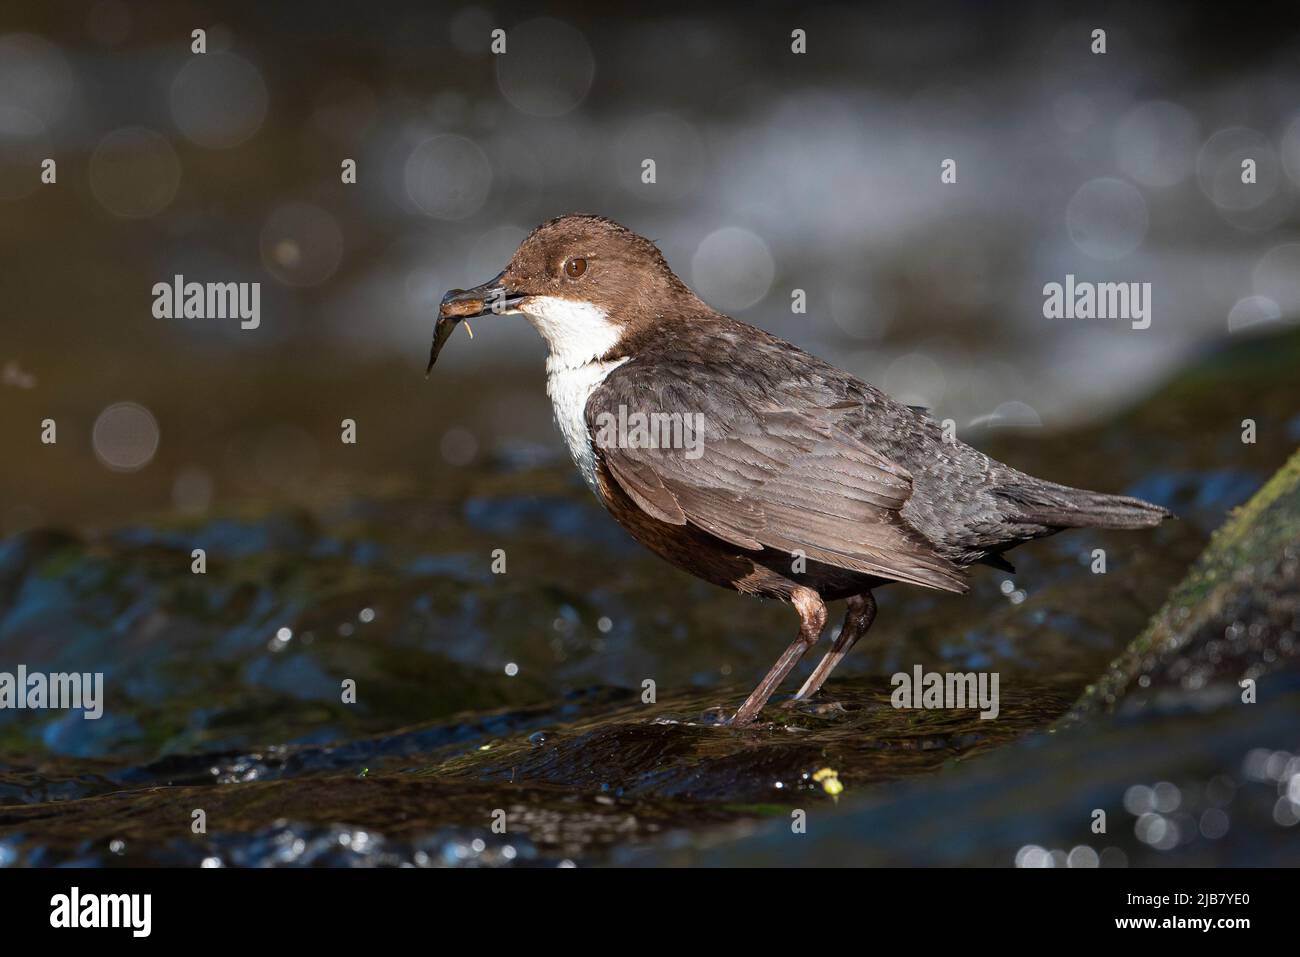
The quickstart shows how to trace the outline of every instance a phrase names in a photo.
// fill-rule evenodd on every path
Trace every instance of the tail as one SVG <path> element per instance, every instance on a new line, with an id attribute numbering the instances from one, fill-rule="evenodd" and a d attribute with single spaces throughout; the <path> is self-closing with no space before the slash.
<path id="1" fill-rule="evenodd" d="M 1006 519 L 1053 528 L 1086 528 L 1134 529 L 1159 525 L 1164 519 L 1174 517 L 1170 511 L 1160 506 L 1133 497 L 1101 493 L 1045 482 L 1032 481 L 1005 485 L 995 489 L 994 494 L 1007 502 Z"/>

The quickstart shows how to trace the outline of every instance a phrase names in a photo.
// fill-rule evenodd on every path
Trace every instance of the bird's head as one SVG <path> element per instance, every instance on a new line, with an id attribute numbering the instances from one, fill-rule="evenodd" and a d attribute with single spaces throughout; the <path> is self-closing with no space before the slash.
<path id="1" fill-rule="evenodd" d="M 631 328 L 674 314 L 682 303 L 695 297 L 670 269 L 654 243 L 602 216 L 572 214 L 550 220 L 535 229 L 525 238 L 501 274 L 472 289 L 449 291 L 443 299 L 440 315 L 457 320 L 487 315 L 523 315 L 546 340 L 553 365 L 576 366 L 609 353 Z"/>

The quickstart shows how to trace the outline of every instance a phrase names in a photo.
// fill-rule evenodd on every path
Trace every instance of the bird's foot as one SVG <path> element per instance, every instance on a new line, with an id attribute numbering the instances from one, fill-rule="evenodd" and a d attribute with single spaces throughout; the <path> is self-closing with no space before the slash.
<path id="1" fill-rule="evenodd" d="M 738 712 L 730 717 L 723 718 L 720 722 L 720 726 L 735 729 L 744 729 L 752 727 L 757 723 L 757 714 L 748 715 Z"/>
<path id="2" fill-rule="evenodd" d="M 779 721 L 763 720 L 762 710 L 748 712 L 743 706 L 733 714 L 729 714 L 721 707 L 716 710 L 719 715 L 717 722 L 717 726 L 737 730 L 748 730 L 772 727 L 780 723 Z"/>

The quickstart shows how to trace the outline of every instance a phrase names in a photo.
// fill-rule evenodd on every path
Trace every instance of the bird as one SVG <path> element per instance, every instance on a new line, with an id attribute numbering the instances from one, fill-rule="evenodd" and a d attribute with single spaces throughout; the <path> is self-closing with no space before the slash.
<path id="1" fill-rule="evenodd" d="M 874 590 L 894 582 L 965 594 L 973 564 L 1012 569 L 1003 554 L 1012 547 L 1070 528 L 1136 529 L 1156 526 L 1172 513 L 1140 498 L 1076 489 L 1022 473 L 957 439 L 924 409 L 903 404 L 849 373 L 755 326 L 724 315 L 704 302 L 674 273 L 655 243 L 604 216 L 568 213 L 531 230 L 500 274 L 477 287 L 449 290 L 440 304 L 428 369 L 457 323 L 481 316 L 523 316 L 547 344 L 546 385 L 557 425 L 583 480 L 614 519 L 648 550 L 696 577 L 739 593 L 789 602 L 799 618 L 798 634 L 727 724 L 738 729 L 751 725 L 826 627 L 829 601 L 846 601 L 844 622 L 830 648 L 785 706 L 812 698 L 877 617 Z M 609 429 L 632 420 L 672 425 L 671 442 L 647 429 Z"/>

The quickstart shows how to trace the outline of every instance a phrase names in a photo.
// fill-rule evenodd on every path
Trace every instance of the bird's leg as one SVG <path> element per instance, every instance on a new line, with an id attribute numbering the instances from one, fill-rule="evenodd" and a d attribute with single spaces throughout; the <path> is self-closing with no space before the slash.
<path id="1" fill-rule="evenodd" d="M 869 629 L 876 614 L 876 603 L 871 592 L 848 598 L 844 623 L 831 648 L 795 695 L 792 701 L 802 700 L 810 697 L 817 692 L 833 670 L 854 645 Z"/>
<path id="2" fill-rule="evenodd" d="M 763 680 L 747 698 L 730 722 L 733 727 L 741 727 L 752 723 L 773 693 L 797 663 L 819 638 L 828 616 L 825 604 L 816 592 L 804 586 L 797 586 L 791 597 L 791 601 L 799 615 L 801 624 L 799 634 Z"/>

